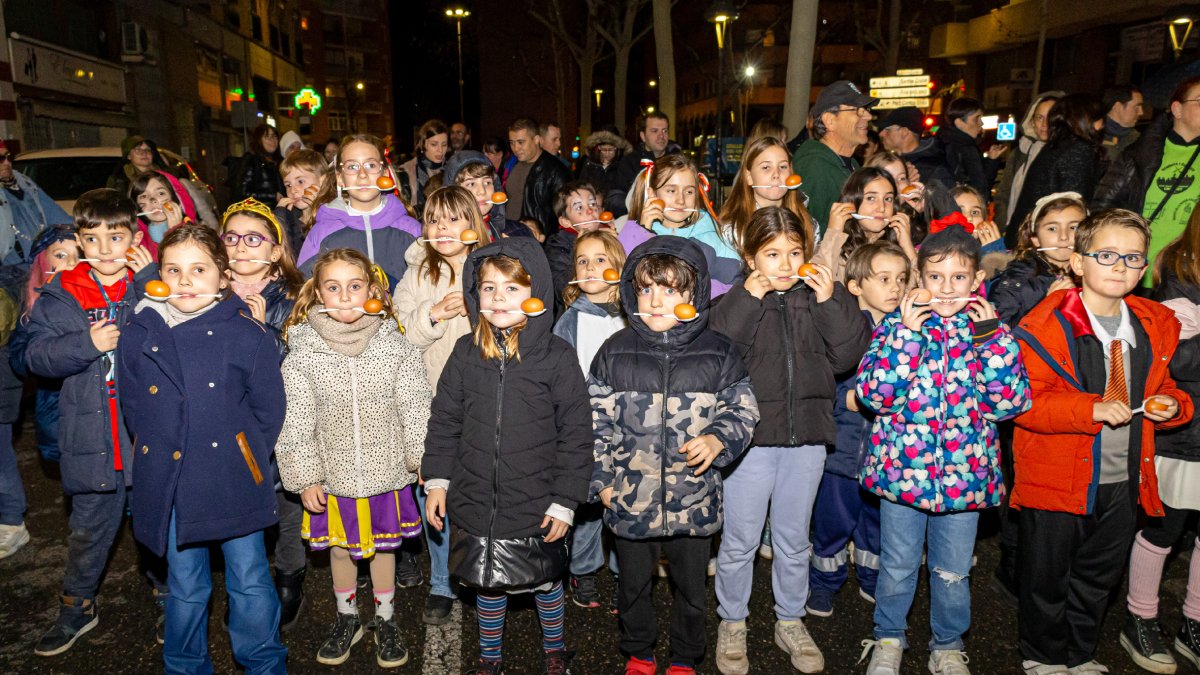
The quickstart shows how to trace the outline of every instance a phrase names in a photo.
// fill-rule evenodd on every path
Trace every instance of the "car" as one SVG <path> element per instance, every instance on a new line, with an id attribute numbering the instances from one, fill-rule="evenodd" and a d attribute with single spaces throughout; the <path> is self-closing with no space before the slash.
<path id="1" fill-rule="evenodd" d="M 13 167 L 31 179 L 69 213 L 73 211 L 74 203 L 80 195 L 89 190 L 105 186 L 109 178 L 125 162 L 119 146 L 102 146 L 31 151 L 17 155 Z M 212 187 L 202 180 L 183 157 L 169 150 L 159 148 L 158 152 L 167 164 L 167 170 L 186 184 L 189 193 L 197 204 L 200 221 L 215 227 L 216 205 Z"/>

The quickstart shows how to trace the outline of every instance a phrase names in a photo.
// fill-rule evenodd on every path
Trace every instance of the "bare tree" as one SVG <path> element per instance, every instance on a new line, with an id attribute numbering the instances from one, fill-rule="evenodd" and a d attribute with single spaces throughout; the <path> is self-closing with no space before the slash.
<path id="1" fill-rule="evenodd" d="M 673 123 L 677 123 L 676 116 L 676 84 L 671 12 L 674 0 L 653 0 L 653 23 L 656 52 L 657 76 L 659 99 L 659 108 Z"/>
<path id="2" fill-rule="evenodd" d="M 928 33 L 921 25 L 923 21 L 932 17 L 932 12 L 927 12 L 929 0 L 910 0 L 906 3 L 902 0 L 873 0 L 874 9 L 872 13 L 861 1 L 855 0 L 854 20 L 860 41 L 877 50 L 883 57 L 883 72 L 893 73 L 898 69 L 902 50 L 910 36 Z M 874 14 L 874 25 L 864 25 L 862 17 Z M 885 19 L 885 2 L 887 2 L 887 14 Z"/>
<path id="3" fill-rule="evenodd" d="M 594 72 L 595 65 L 608 56 L 603 53 L 603 47 L 596 31 L 587 28 L 597 23 L 596 7 L 594 2 L 588 1 L 586 19 L 582 21 L 576 20 L 568 21 L 564 14 L 562 0 L 546 0 L 544 12 L 534 7 L 529 10 L 529 15 L 544 26 L 556 40 L 568 50 L 578 66 L 579 78 L 580 135 L 584 137 L 591 132 L 592 112 L 591 96 L 593 92 Z M 559 125 L 563 123 L 563 103 L 560 95 L 560 116 Z M 577 30 L 568 29 L 568 24 L 578 26 Z"/>
<path id="4" fill-rule="evenodd" d="M 628 83 L 628 74 L 630 54 L 633 46 L 655 27 L 652 22 L 638 22 L 638 16 L 650 0 L 587 0 L 590 14 L 595 15 L 600 19 L 591 25 L 599 35 L 609 44 L 615 54 L 614 75 L 614 120 L 619 130 L 623 130 L 625 125 Z"/>

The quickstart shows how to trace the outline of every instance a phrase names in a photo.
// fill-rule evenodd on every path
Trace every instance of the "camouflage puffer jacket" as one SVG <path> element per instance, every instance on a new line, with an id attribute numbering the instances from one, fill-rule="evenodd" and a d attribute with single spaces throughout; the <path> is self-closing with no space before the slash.
<path id="1" fill-rule="evenodd" d="M 697 271 L 693 304 L 699 313 L 697 319 L 660 333 L 650 330 L 639 316 L 630 316 L 630 326 L 616 333 L 602 347 L 593 364 L 588 388 L 592 399 L 595 464 L 591 488 L 593 498 L 606 488 L 614 488 L 611 506 L 604 514 L 604 522 L 619 537 L 639 539 L 679 535 L 710 536 L 723 526 L 721 468 L 731 464 L 749 445 L 759 413 L 747 370 L 736 348 L 728 338 L 708 328 L 710 283 L 704 254 L 694 243 L 680 237 L 655 236 L 632 251 L 622 273 L 620 290 L 623 307 L 637 308 L 633 279 L 638 262 L 648 255 L 665 254 L 681 258 Z M 711 467 L 698 476 L 679 450 L 687 441 L 707 433 L 717 437 L 723 448 Z"/>

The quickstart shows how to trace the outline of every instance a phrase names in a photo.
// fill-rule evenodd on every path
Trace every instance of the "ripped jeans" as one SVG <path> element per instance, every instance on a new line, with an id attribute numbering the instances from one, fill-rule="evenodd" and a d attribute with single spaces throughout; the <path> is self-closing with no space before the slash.
<path id="1" fill-rule="evenodd" d="M 978 511 L 934 514 L 883 499 L 881 503 L 880 523 L 881 539 L 881 562 L 876 590 L 875 639 L 896 638 L 907 648 L 906 632 L 908 615 L 915 595 L 923 554 L 927 551 L 931 596 L 930 622 L 932 635 L 929 650 L 963 650 L 962 635 L 970 628 L 970 601 L 969 578 L 978 521 Z"/>

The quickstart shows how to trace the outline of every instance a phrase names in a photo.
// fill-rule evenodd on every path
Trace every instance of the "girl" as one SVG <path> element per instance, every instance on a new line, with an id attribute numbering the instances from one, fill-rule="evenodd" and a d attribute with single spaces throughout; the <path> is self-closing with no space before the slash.
<path id="1" fill-rule="evenodd" d="M 300 250 L 306 234 L 314 226 L 317 207 L 332 200 L 335 192 L 330 166 L 319 152 L 309 149 L 301 149 L 290 154 L 284 159 L 279 168 L 285 194 L 284 198 L 279 200 L 274 210 L 276 217 L 283 226 L 292 253 Z"/>
<path id="2" fill-rule="evenodd" d="M 721 234 L 706 195 L 709 185 L 706 177 L 700 173 L 692 159 L 680 154 L 666 154 L 638 174 L 632 193 L 629 220 L 620 231 L 619 239 L 627 253 L 652 236 L 667 234 L 692 239 L 701 247 L 708 263 L 713 298 L 726 292 L 739 277 L 742 265 L 735 249 Z"/>
<path id="3" fill-rule="evenodd" d="M 131 196 L 137 205 L 139 212 L 139 229 L 143 232 L 142 245 L 146 247 L 152 255 L 157 255 L 157 247 L 168 230 L 178 226 L 184 222 L 195 222 L 195 212 L 189 198 L 187 206 L 181 201 L 186 193 L 178 183 L 177 179 L 164 172 L 153 171 L 140 175 L 134 182 L 131 189 Z"/>
<path id="4" fill-rule="evenodd" d="M 275 128 L 265 123 L 260 123 L 251 132 L 250 145 L 242 160 L 240 175 L 234 180 L 232 199 L 236 202 L 252 197 L 263 203 L 272 204 L 278 200 L 283 190 L 281 178 L 277 168 L 283 159 L 280 146 L 280 136 Z"/>
<path id="5" fill-rule="evenodd" d="M 211 596 L 209 544 L 218 544 L 224 556 L 230 609 L 229 630 L 234 657 L 250 672 L 285 672 L 287 651 L 278 638 L 280 604 L 269 576 L 262 531 L 277 522 L 276 504 L 269 476 L 270 456 L 283 421 L 285 403 L 276 339 L 251 318 L 247 306 L 228 291 L 228 254 L 214 230 L 204 226 L 184 225 L 167 232 L 159 249 L 159 268 L 171 295 L 166 301 L 143 298 L 122 334 L 117 349 L 118 380 L 122 388 L 121 405 L 136 446 L 131 510 L 135 537 L 158 555 L 166 555 L 169 570 L 163 655 L 166 672 L 211 672 L 213 667 L 207 647 L 208 604 Z"/>
<path id="6" fill-rule="evenodd" d="M 409 485 L 416 482 L 429 416 L 430 390 L 417 348 L 404 337 L 395 319 L 386 289 L 372 275 L 370 261 L 353 249 L 335 249 L 321 254 L 314 265 L 314 277 L 305 283 L 284 329 L 290 352 L 282 365 L 289 409 L 276 450 L 283 487 L 299 494 L 305 512 L 302 534 L 314 551 L 329 549 L 337 613 L 330 635 L 317 652 L 317 662 L 335 666 L 348 660 L 350 649 L 364 634 L 355 599 L 358 560 L 369 560 L 375 604 L 374 620 L 377 664 L 383 668 L 398 667 L 409 660 L 393 615 L 395 561 L 393 553 L 404 539 L 420 535 L 420 516 Z M 382 316 L 367 313 L 365 306 L 372 298 L 382 305 Z"/>
<path id="7" fill-rule="evenodd" d="M 426 122 L 419 128 L 413 158 L 401 165 L 400 170 L 403 175 L 402 191 L 406 202 L 413 205 L 417 213 L 422 213 L 426 202 L 425 189 L 431 177 L 441 172 L 449 147 L 449 129 L 443 121 L 435 119 Z"/>
<path id="8" fill-rule="evenodd" d="M 863 166 L 884 169 L 893 176 L 898 190 L 898 194 L 901 203 L 909 205 L 916 213 L 924 210 L 924 185 L 920 180 L 920 174 L 916 167 L 903 159 L 900 155 L 893 151 L 886 150 L 875 154 L 868 159 Z"/>
<path id="9" fill-rule="evenodd" d="M 1074 231 L 1088 214 L 1086 204 L 1078 193 L 1064 192 L 1047 195 L 1037 202 L 1025 223 L 1021 224 L 1017 239 L 1016 257 L 990 284 L 989 295 L 1001 320 L 1013 326 L 1049 294 L 1055 291 L 1074 287 L 1074 281 L 1070 272 L 1069 263 L 1074 247 Z"/>
<path id="10" fill-rule="evenodd" d="M 530 317 L 520 311 L 524 300 L 536 297 L 546 309 L 552 305 L 550 269 L 539 244 L 528 238 L 506 238 L 469 254 L 462 277 L 473 333 L 458 340 L 440 380 L 433 410 L 422 469 L 427 495 L 426 514 L 434 528 L 444 531 L 447 512 L 452 520 L 450 569 L 462 582 L 477 589 L 481 660 L 474 674 L 502 673 L 502 639 L 508 592 L 533 591 L 543 632 L 544 673 L 565 673 L 572 654 L 565 650 L 563 635 L 564 600 L 561 580 L 567 561 L 565 537 L 576 507 L 587 498 L 593 458 L 589 399 L 572 349 L 551 335 L 551 317 L 548 313 Z"/>
<path id="11" fill-rule="evenodd" d="M 772 541 L 773 548 L 772 585 L 776 602 L 775 642 L 791 655 L 792 665 L 804 673 L 820 672 L 825 659 L 801 622 L 808 594 L 810 518 L 825 459 L 827 445 L 835 442 L 833 406 L 836 389 L 835 375 L 856 367 L 870 339 L 870 329 L 854 299 L 824 265 L 804 265 L 812 250 L 812 227 L 803 208 L 799 215 L 789 209 L 771 206 L 757 210 L 747 225 L 741 245 L 747 273 L 744 283 L 733 288 L 713 310 L 711 328 L 732 338 L 748 367 L 762 417 L 754 433 L 753 445 L 724 481 L 725 525 L 717 558 L 716 589 L 721 620 L 718 630 L 717 667 L 723 673 L 747 673 L 746 628 L 752 584 L 754 558 L 769 509 L 782 517 L 773 518 Z"/>
<path id="12" fill-rule="evenodd" d="M 377 270 L 381 284 L 388 290 L 403 276 L 406 268 L 405 255 L 408 248 L 421 234 L 421 226 L 392 191 L 380 189 L 377 182 L 383 175 L 394 181 L 391 167 L 385 159 L 385 149 L 382 140 L 370 134 L 352 134 L 343 139 L 335 162 L 337 198 L 319 207 L 314 227 L 309 233 L 297 257 L 297 264 L 305 275 L 310 275 L 318 253 L 337 248 L 352 248 L 366 255 Z"/>
<path id="13" fill-rule="evenodd" d="M 959 210 L 974 228 L 972 234 L 980 241 L 984 257 L 991 253 L 1001 253 L 1006 250 L 998 228 L 995 223 L 988 220 L 987 204 L 977 189 L 967 185 L 960 185 L 951 189 L 950 194 Z"/>
<path id="14" fill-rule="evenodd" d="M 867 167 L 856 170 L 844 183 L 840 200 L 832 205 L 826 230 L 820 243 L 812 257 L 812 262 L 824 265 L 833 271 L 835 280 L 845 283 L 845 263 L 856 248 L 862 244 L 884 239 L 898 244 L 911 260 L 916 261 L 916 251 L 912 240 L 909 214 L 896 209 L 897 186 L 890 173 L 883 169 Z"/>
<path id="15" fill-rule="evenodd" d="M 574 282 L 568 285 L 563 295 L 565 310 L 552 331 L 575 348 L 579 364 L 585 376 L 589 374 L 592 361 L 600 347 L 609 337 L 627 325 L 621 311 L 618 286 L 604 280 L 605 270 L 614 270 L 619 273 L 625 262 L 625 253 L 615 235 L 608 231 L 599 230 L 578 235 L 573 248 Z M 583 505 L 570 540 L 570 564 L 572 601 L 580 607 L 595 608 L 601 605 L 597 586 L 596 573 L 604 563 L 602 540 L 602 511 L 594 505 Z"/>
<path id="16" fill-rule="evenodd" d="M 422 353 L 425 374 L 435 393 L 443 369 L 458 339 L 471 331 L 462 290 L 463 267 L 471 247 L 458 241 L 465 231 L 474 231 L 481 241 L 486 241 L 487 231 L 471 194 L 462 187 L 446 187 L 433 192 L 427 201 L 424 216 L 426 241 L 413 243 L 406 254 L 408 269 L 396 289 L 393 298 L 398 319 L 406 328 L 406 336 Z M 455 594 L 450 582 L 448 564 L 449 538 L 431 526 L 426 526 L 425 533 L 431 560 L 430 593 L 426 600 L 423 619 L 427 624 L 440 625 L 448 620 Z M 425 501 L 424 492 L 418 488 L 416 497 L 423 510 Z"/>
<path id="17" fill-rule="evenodd" d="M 735 245 L 742 240 L 751 217 L 757 209 L 768 206 L 783 206 L 798 214 L 803 207 L 803 201 L 799 189 L 788 189 L 784 181 L 792 174 L 791 160 L 786 144 L 773 137 L 768 136 L 755 141 L 746 148 L 743 161 L 734 180 L 730 194 L 720 214 L 720 220 Z M 801 222 L 811 225 L 810 218 L 801 218 Z M 813 238 L 810 233 L 808 240 Z"/>

